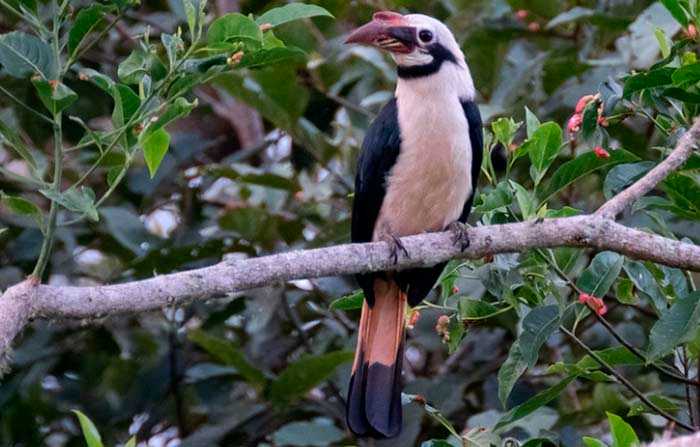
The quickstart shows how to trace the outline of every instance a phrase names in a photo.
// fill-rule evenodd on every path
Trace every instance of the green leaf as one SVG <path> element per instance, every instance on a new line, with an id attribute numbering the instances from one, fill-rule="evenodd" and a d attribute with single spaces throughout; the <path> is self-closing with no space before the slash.
<path id="1" fill-rule="evenodd" d="M 184 43 L 180 36 L 176 35 L 166 34 L 161 34 L 161 40 L 166 50 L 167 55 L 170 69 L 173 70 L 175 69 L 178 58 L 179 53 L 183 51 L 184 47 Z"/>
<path id="2" fill-rule="evenodd" d="M 37 205 L 30 201 L 21 197 L 17 196 L 8 195 L 0 191 L 0 202 L 12 212 L 18 215 L 31 218 L 38 224 L 39 228 L 43 228 L 44 220 L 42 211 Z"/>
<path id="3" fill-rule="evenodd" d="M 15 153 L 27 162 L 33 170 L 37 170 L 37 164 L 31 152 L 14 129 L 11 128 L 1 120 L 0 122 L 0 142 L 4 142 L 8 146 L 15 151 Z"/>
<path id="4" fill-rule="evenodd" d="M 623 95 L 624 99 L 628 99 L 635 93 L 647 89 L 673 84 L 672 76 L 675 71 L 675 68 L 664 67 L 628 77 L 625 81 Z"/>
<path id="5" fill-rule="evenodd" d="M 48 110 L 53 114 L 55 114 L 62 111 L 74 103 L 78 99 L 78 95 L 71 89 L 61 82 L 51 81 L 47 81 L 40 79 L 33 79 L 32 82 L 36 89 L 40 99 L 46 108 Z"/>
<path id="6" fill-rule="evenodd" d="M 81 78 L 86 78 L 95 85 L 105 92 L 112 96 L 112 94 L 115 83 L 110 77 L 98 72 L 98 71 L 88 68 L 84 68 L 80 70 L 80 74 Z"/>
<path id="7" fill-rule="evenodd" d="M 466 333 L 464 324 L 461 319 L 457 318 L 450 318 L 448 328 L 448 336 L 447 340 L 448 350 L 448 354 L 452 354 L 457 351 Z"/>
<path id="8" fill-rule="evenodd" d="M 124 60 L 119 65 L 117 71 L 118 80 L 126 84 L 137 84 L 149 73 L 148 62 L 147 60 L 148 56 L 140 49 L 136 49 Z"/>
<path id="9" fill-rule="evenodd" d="M 673 73 L 672 78 L 673 84 L 681 88 L 687 88 L 691 87 L 696 84 L 700 81 L 700 63 L 694 63 L 696 64 L 685 65 L 679 68 Z"/>
<path id="10" fill-rule="evenodd" d="M 483 193 L 479 196 L 480 202 L 475 208 L 475 211 L 483 214 L 492 211 L 505 207 L 511 204 L 513 199 L 511 188 L 509 186 L 507 182 L 500 182 L 495 188 L 490 191 Z"/>
<path id="11" fill-rule="evenodd" d="M 334 18 L 327 10 L 319 6 L 300 3 L 292 3 L 282 7 L 274 8 L 266 12 L 255 20 L 258 25 L 269 24 L 273 26 L 277 26 L 281 24 L 300 19 L 320 16 L 324 16 Z"/>
<path id="12" fill-rule="evenodd" d="M 99 433 L 97 429 L 93 423 L 86 415 L 81 412 L 77 410 L 71 410 L 78 418 L 87 447 L 103 447 L 102 441 Z"/>
<path id="13" fill-rule="evenodd" d="M 18 78 L 24 78 L 30 75 L 39 74 L 46 80 L 51 80 L 56 78 L 56 62 L 54 58 L 53 53 L 49 45 L 36 37 L 19 31 L 15 31 L 0 36 L 0 64 L 9 75 Z"/>
<path id="14" fill-rule="evenodd" d="M 608 172 L 604 182 L 604 191 L 605 197 L 609 199 L 620 192 L 640 178 L 656 165 L 650 161 L 644 161 L 642 162 L 621 164 L 614 167 Z"/>
<path id="15" fill-rule="evenodd" d="M 134 435 L 133 437 L 129 439 L 129 441 L 123 446 L 126 447 L 136 447 L 136 438 Z"/>
<path id="16" fill-rule="evenodd" d="M 690 340 L 694 333 L 700 323 L 700 292 L 694 292 L 687 296 L 679 299 L 665 312 L 661 316 L 659 320 L 655 323 L 650 332 L 649 342 L 648 357 L 649 361 L 655 361 L 671 353 L 675 347 Z"/>
<path id="17" fill-rule="evenodd" d="M 338 442 L 345 438 L 345 433 L 336 427 L 330 419 L 318 418 L 311 422 L 293 422 L 283 426 L 272 435 L 272 440 L 275 445 L 283 446 L 316 447 L 324 447 L 332 445 L 339 445 Z"/>
<path id="18" fill-rule="evenodd" d="M 620 303 L 627 304 L 631 305 L 636 304 L 637 300 L 634 294 L 634 283 L 630 279 L 626 278 L 621 278 L 618 282 L 616 286 L 615 293 L 615 297 Z"/>
<path id="19" fill-rule="evenodd" d="M 543 202 L 548 200 L 554 195 L 579 179 L 589 175 L 597 170 L 623 163 L 633 162 L 638 160 L 637 156 L 623 149 L 609 150 L 610 158 L 598 158 L 593 151 L 587 152 L 561 165 L 552 176 L 546 190 L 542 194 Z"/>
<path id="20" fill-rule="evenodd" d="M 524 360 L 530 368 L 534 367 L 537 361 L 540 349 L 552 333 L 556 331 L 559 325 L 560 318 L 558 305 L 548 305 L 532 309 L 522 321 L 523 331 L 519 338 L 519 347 Z"/>
<path id="21" fill-rule="evenodd" d="M 525 107 L 526 120 L 526 124 L 527 138 L 530 139 L 534 133 L 541 125 L 541 123 L 537 116 L 527 107 Z"/>
<path id="22" fill-rule="evenodd" d="M 613 447 L 633 447 L 641 445 L 632 427 L 628 424 L 620 417 L 614 414 L 608 412 L 607 414 L 613 440 Z"/>
<path id="23" fill-rule="evenodd" d="M 623 267 L 628 277 L 634 284 L 639 293 L 651 301 L 658 313 L 663 313 L 667 307 L 667 300 L 664 294 L 656 280 L 650 271 L 641 262 L 628 260 L 624 263 Z"/>
<path id="24" fill-rule="evenodd" d="M 510 184 L 515 190 L 515 194 L 523 219 L 527 220 L 535 216 L 537 209 L 537 204 L 534 197 L 533 193 L 524 188 L 523 186 L 513 180 L 509 180 Z"/>
<path id="25" fill-rule="evenodd" d="M 304 356 L 299 360 L 289 365 L 270 386 L 269 391 L 269 395 L 272 401 L 279 404 L 291 401 L 305 394 L 331 375 L 338 366 L 351 360 L 355 354 L 351 352 L 338 351 L 316 356 Z"/>
<path id="26" fill-rule="evenodd" d="M 661 395 L 655 394 L 646 397 L 657 407 L 670 413 L 676 412 L 680 409 L 679 405 Z M 641 401 L 637 401 L 631 405 L 627 415 L 629 417 L 639 416 L 645 413 L 652 414 L 657 414 L 657 412 L 649 407 Z"/>
<path id="27" fill-rule="evenodd" d="M 230 341 L 212 336 L 201 330 L 190 331 L 188 335 L 189 340 L 196 344 L 206 351 L 221 363 L 235 367 L 240 375 L 247 381 L 253 385 L 262 386 L 266 385 L 267 381 L 263 372 L 256 368 L 247 361 L 243 352 L 234 346 Z"/>
<path id="28" fill-rule="evenodd" d="M 695 178 L 690 175 L 675 173 L 669 176 L 662 184 L 661 186 L 671 200 L 677 207 L 685 212 L 688 218 L 696 219 L 700 219 L 700 186 Z"/>
<path id="29" fill-rule="evenodd" d="M 603 361 L 612 366 L 632 366 L 641 365 L 644 363 L 640 358 L 623 346 L 619 346 L 596 351 L 595 352 Z M 592 357 L 590 355 L 586 355 L 576 363 L 576 367 L 582 370 L 600 369 L 601 367 L 599 363 Z"/>
<path id="30" fill-rule="evenodd" d="M 198 104 L 197 100 L 190 102 L 182 97 L 178 97 L 172 105 L 170 105 L 162 115 L 153 123 L 149 125 L 145 132 L 146 134 L 154 133 L 170 123 L 178 119 L 189 115 L 191 112 Z"/>
<path id="31" fill-rule="evenodd" d="M 198 38 L 205 20 L 205 14 L 206 0 L 182 0 L 183 6 L 187 20 L 190 33 L 192 37 L 192 41 L 196 41 Z"/>
<path id="32" fill-rule="evenodd" d="M 361 289 L 357 290 L 351 294 L 341 297 L 335 300 L 330 304 L 329 309 L 332 310 L 354 310 L 361 309 L 363 304 L 364 298 L 364 293 Z"/>
<path id="33" fill-rule="evenodd" d="M 544 391 L 539 393 L 523 403 L 515 407 L 509 411 L 499 420 L 494 429 L 497 430 L 505 429 L 509 425 L 529 415 L 539 408 L 549 403 L 558 397 L 561 393 L 576 377 L 568 377 L 555 385 Z"/>
<path id="34" fill-rule="evenodd" d="M 68 43 L 68 52 L 71 57 L 76 53 L 84 39 L 92 32 L 104 26 L 104 13 L 110 9 L 102 5 L 98 4 L 94 4 L 86 8 L 81 9 L 75 19 L 69 32 Z"/>
<path id="35" fill-rule="evenodd" d="M 582 440 L 584 447 L 609 447 L 604 443 L 594 438 L 590 437 L 583 437 Z"/>
<path id="36" fill-rule="evenodd" d="M 562 131 L 558 124 L 552 122 L 548 122 L 543 124 L 535 131 L 530 139 L 525 144 L 527 153 L 528 153 L 533 167 L 536 174 L 533 179 L 537 185 L 540 182 L 549 167 L 556 158 L 559 152 L 562 142 Z"/>
<path id="37" fill-rule="evenodd" d="M 95 195 L 93 190 L 88 187 L 82 186 L 79 190 L 72 187 L 60 193 L 50 189 L 45 189 L 39 190 L 43 195 L 62 206 L 66 209 L 80 214 L 95 222 L 99 220 L 99 215 L 95 203 Z"/>
<path id="38" fill-rule="evenodd" d="M 504 409 L 507 408 L 507 401 L 510 394 L 517 381 L 527 369 L 528 365 L 521 354 L 518 339 L 511 346 L 507 359 L 501 366 L 498 373 L 498 382 L 499 386 L 498 393 L 499 399 Z"/>
<path id="39" fill-rule="evenodd" d="M 620 273 L 625 259 L 617 253 L 606 251 L 597 254 L 588 267 L 580 276 L 576 284 L 584 292 L 588 294 L 602 299 L 608 292 Z"/>
<path id="40" fill-rule="evenodd" d="M 689 22 L 689 18 L 684 10 L 681 6 L 679 0 L 661 0 L 661 2 L 671 14 L 683 27 L 687 27 Z"/>
<path id="41" fill-rule="evenodd" d="M 669 44 L 669 40 L 665 33 L 663 29 L 657 26 L 656 25 L 654 32 L 656 38 L 663 58 L 669 57 L 671 53 L 671 49 Z"/>
<path id="42" fill-rule="evenodd" d="M 473 299 L 466 297 L 461 297 L 458 304 L 460 319 L 466 321 L 472 321 L 488 319 L 499 313 L 499 309 L 491 304 L 484 301 Z"/>
<path id="43" fill-rule="evenodd" d="M 256 68 L 277 63 L 284 62 L 291 64 L 302 63 L 305 59 L 306 53 L 302 50 L 294 47 L 277 47 L 279 48 L 263 49 L 252 52 L 245 53 L 241 61 L 237 66 L 237 68 Z"/>
<path id="44" fill-rule="evenodd" d="M 512 142 L 516 132 L 523 123 L 516 122 L 511 118 L 506 118 L 502 117 L 493 122 L 491 126 L 496 140 L 502 144 L 507 151 Z"/>
<path id="45" fill-rule="evenodd" d="M 212 45 L 224 43 L 228 43 L 243 42 L 257 48 L 262 47 L 262 32 L 258 24 L 248 17 L 238 13 L 230 13 L 216 19 L 209 27 L 207 36 L 208 44 Z"/>
<path id="46" fill-rule="evenodd" d="M 170 135 L 165 129 L 161 128 L 156 131 L 148 133 L 141 143 L 144 151 L 144 156 L 151 178 L 154 177 L 164 157 L 168 150 L 170 143 Z"/>
<path id="47" fill-rule="evenodd" d="M 115 128 L 120 128 L 127 123 L 138 109 L 141 101 L 137 94 L 128 86 L 121 84 L 114 84 L 111 91 L 114 101 L 114 108 L 112 114 L 112 120 Z M 125 147 L 128 146 L 124 142 Z"/>

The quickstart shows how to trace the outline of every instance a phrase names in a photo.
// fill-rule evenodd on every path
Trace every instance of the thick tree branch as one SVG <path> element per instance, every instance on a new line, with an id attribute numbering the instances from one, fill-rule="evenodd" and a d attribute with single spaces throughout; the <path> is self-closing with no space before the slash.
<path id="1" fill-rule="evenodd" d="M 392 264 L 389 247 L 385 243 L 351 244 L 311 250 L 297 251 L 233 262 L 224 262 L 205 268 L 159 276 L 145 280 L 113 285 L 90 287 L 62 287 L 32 284 L 28 281 L 7 290 L 0 300 L 0 366 L 15 337 L 32 318 L 99 318 L 116 314 L 135 313 L 217 297 L 240 291 L 289 280 L 429 266 L 454 258 L 477 259 L 500 253 L 520 252 L 535 248 L 582 247 L 614 251 L 632 258 L 650 261 L 687 270 L 700 271 L 700 247 L 623 226 L 611 220 L 632 202 L 648 192 L 689 157 L 700 134 L 700 120 L 680 141 L 678 146 L 667 159 L 639 181 L 606 204 L 596 214 L 566 218 L 479 227 L 469 230 L 471 246 L 463 253 L 452 244 L 450 232 L 425 234 L 403 238 L 402 242 L 410 254 L 410 258 L 400 258 L 397 264 Z"/>

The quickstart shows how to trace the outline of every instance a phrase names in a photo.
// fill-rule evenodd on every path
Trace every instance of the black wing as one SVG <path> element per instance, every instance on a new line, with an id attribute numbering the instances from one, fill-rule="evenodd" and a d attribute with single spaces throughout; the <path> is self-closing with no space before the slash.
<path id="1" fill-rule="evenodd" d="M 463 101 L 462 106 L 469 125 L 470 140 L 472 152 L 471 179 L 472 179 L 472 193 L 466 202 L 459 220 L 463 223 L 466 223 L 470 213 L 475 195 L 481 168 L 483 156 L 483 124 L 479 109 L 476 103 L 472 101 Z"/>
<path id="2" fill-rule="evenodd" d="M 361 153 L 359 158 L 355 183 L 355 194 L 353 204 L 351 232 L 351 240 L 355 243 L 370 242 L 372 238 L 376 221 L 386 193 L 386 177 L 398 158 L 401 140 L 396 100 L 392 99 L 383 108 L 380 113 L 370 126 L 363 142 Z M 374 300 L 373 287 L 373 280 L 376 274 L 362 274 L 356 276 L 358 282 L 363 289 L 369 304 L 373 305 Z"/>

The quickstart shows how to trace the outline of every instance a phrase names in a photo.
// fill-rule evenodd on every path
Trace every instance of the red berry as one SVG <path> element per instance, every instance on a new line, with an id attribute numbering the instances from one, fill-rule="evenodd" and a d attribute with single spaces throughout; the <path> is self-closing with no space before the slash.
<path id="1" fill-rule="evenodd" d="M 599 146 L 598 146 L 594 148 L 594 152 L 597 158 L 601 159 L 605 159 L 610 158 L 610 154 L 603 147 Z"/>

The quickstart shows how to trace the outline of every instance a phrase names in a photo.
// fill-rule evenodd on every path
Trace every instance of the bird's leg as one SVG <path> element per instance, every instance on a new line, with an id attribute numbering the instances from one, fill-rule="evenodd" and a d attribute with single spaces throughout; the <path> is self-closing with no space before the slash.
<path id="1" fill-rule="evenodd" d="M 449 225 L 448 229 L 452 232 L 452 242 L 454 245 L 459 247 L 463 253 L 470 245 L 470 241 L 468 233 L 468 228 L 463 222 L 455 221 Z"/>
<path id="2" fill-rule="evenodd" d="M 387 230 L 381 232 L 379 239 L 385 242 L 389 245 L 390 249 L 390 256 L 393 260 L 394 265 L 398 263 L 399 251 L 403 252 L 404 256 L 410 260 L 410 254 L 397 235 L 391 231 Z"/>
<path id="3" fill-rule="evenodd" d="M 385 241 L 390 245 L 390 251 L 392 259 L 394 264 L 398 263 L 399 250 L 403 252 L 404 256 L 410 260 L 410 255 L 408 251 L 401 241 L 399 237 L 392 233 L 389 235 L 389 239 Z"/>

